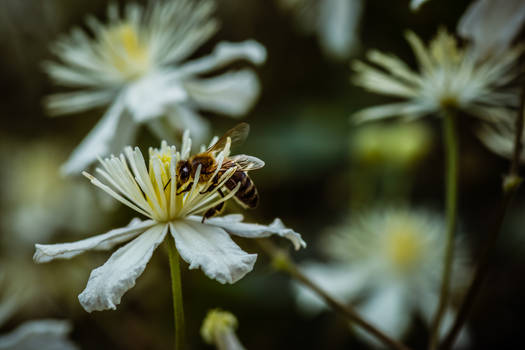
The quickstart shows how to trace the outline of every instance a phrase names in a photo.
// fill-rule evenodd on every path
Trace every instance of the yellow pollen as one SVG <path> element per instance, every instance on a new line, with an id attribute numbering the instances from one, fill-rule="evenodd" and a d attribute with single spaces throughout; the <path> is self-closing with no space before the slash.
<path id="1" fill-rule="evenodd" d="M 127 23 L 123 23 L 108 29 L 106 35 L 105 48 L 110 62 L 122 75 L 125 79 L 134 79 L 144 74 L 149 70 L 151 65 L 150 58 L 147 47 L 141 39 L 135 27 Z"/>
<path id="2" fill-rule="evenodd" d="M 386 247 L 388 256 L 392 263 L 398 268 L 402 270 L 405 270 L 415 266 L 422 256 L 423 250 L 421 239 L 411 226 L 406 224 L 395 227 L 388 234 Z"/>

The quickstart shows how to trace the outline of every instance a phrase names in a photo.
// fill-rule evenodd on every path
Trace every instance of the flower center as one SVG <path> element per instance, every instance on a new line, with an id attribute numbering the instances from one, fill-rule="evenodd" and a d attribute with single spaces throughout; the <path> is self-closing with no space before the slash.
<path id="1" fill-rule="evenodd" d="M 423 250 L 421 239 L 414 229 L 408 225 L 402 225 L 398 227 L 394 227 L 392 231 L 389 234 L 387 239 L 386 248 L 389 259 L 395 267 L 401 270 L 406 270 L 415 266 L 422 256 Z"/>
<path id="2" fill-rule="evenodd" d="M 123 23 L 109 29 L 106 34 L 104 45 L 109 62 L 125 79 L 135 79 L 145 74 L 151 67 L 151 61 L 147 46 L 139 35 L 136 28 L 128 23 Z"/>

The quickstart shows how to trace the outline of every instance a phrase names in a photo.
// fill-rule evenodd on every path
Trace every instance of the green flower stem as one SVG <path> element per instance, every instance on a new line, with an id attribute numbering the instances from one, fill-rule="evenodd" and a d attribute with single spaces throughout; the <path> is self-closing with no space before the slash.
<path id="1" fill-rule="evenodd" d="M 446 336 L 441 347 L 444 350 L 452 348 L 460 330 L 466 321 L 478 293 L 482 286 L 489 269 L 492 252 L 501 233 L 506 213 L 522 181 L 518 174 L 519 166 L 522 150 L 522 138 L 524 125 L 525 111 L 525 88 L 522 93 L 521 108 L 516 119 L 514 145 L 513 155 L 508 175 L 504 178 L 502 186 L 503 190 L 503 200 L 500 206 L 494 225 L 489 232 L 489 235 L 484 245 L 480 258 L 470 285 L 464 297 L 451 329 Z"/>
<path id="2" fill-rule="evenodd" d="M 168 253 L 172 286 L 172 292 L 174 313 L 175 333 L 175 350 L 182 350 L 186 348 L 185 333 L 185 325 L 183 305 L 182 291 L 180 265 L 180 258 L 173 239 L 169 236 L 167 240 L 167 249 Z"/>
<path id="3" fill-rule="evenodd" d="M 429 349 L 436 350 L 439 341 L 440 327 L 449 299 L 450 286 L 454 254 L 456 224 L 457 222 L 458 178 L 458 160 L 459 156 L 456 120 L 456 115 L 450 110 L 443 111 L 443 129 L 446 163 L 446 244 L 439 303 L 432 325 L 430 337 Z"/>
<path id="4" fill-rule="evenodd" d="M 272 258 L 272 262 L 275 269 L 286 273 L 291 277 L 309 288 L 325 301 L 331 308 L 352 323 L 357 325 L 380 341 L 389 348 L 397 350 L 411 350 L 407 346 L 391 338 L 361 317 L 351 306 L 343 304 L 335 299 L 319 286 L 300 271 L 290 258 L 287 253 L 279 249 L 267 239 L 257 241 L 261 248 Z"/>

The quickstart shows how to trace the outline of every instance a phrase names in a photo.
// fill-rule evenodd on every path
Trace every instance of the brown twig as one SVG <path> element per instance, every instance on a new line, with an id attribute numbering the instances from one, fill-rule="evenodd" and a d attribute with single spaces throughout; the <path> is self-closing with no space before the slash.
<path id="1" fill-rule="evenodd" d="M 390 348 L 398 350 L 411 350 L 407 346 L 393 339 L 362 318 L 351 306 L 343 304 L 335 299 L 319 286 L 300 271 L 290 258 L 287 253 L 276 247 L 273 243 L 268 240 L 257 240 L 261 248 L 272 258 L 274 267 L 279 270 L 287 273 L 293 278 L 309 288 L 325 301 L 333 310 L 351 322 L 357 325 L 370 334 L 374 336 L 384 344 Z"/>

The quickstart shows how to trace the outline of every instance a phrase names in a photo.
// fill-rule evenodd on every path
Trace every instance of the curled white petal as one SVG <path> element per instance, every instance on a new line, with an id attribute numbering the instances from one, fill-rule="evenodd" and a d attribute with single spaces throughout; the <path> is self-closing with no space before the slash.
<path id="1" fill-rule="evenodd" d="M 261 238 L 268 237 L 274 234 L 286 238 L 291 241 L 296 250 L 306 247 L 306 243 L 302 238 L 300 234 L 291 229 L 286 227 L 278 217 L 269 225 L 262 225 L 242 222 L 243 216 L 239 214 L 234 214 L 218 217 L 210 218 L 206 220 L 207 224 L 216 226 L 225 229 L 228 233 L 242 237 L 251 238 Z M 198 221 L 202 219 L 196 216 L 193 216 L 188 219 Z"/>
<path id="2" fill-rule="evenodd" d="M 89 250 L 106 250 L 110 249 L 116 245 L 129 240 L 153 226 L 155 222 L 151 220 L 141 221 L 138 219 L 133 219 L 127 227 L 112 230 L 104 234 L 99 235 L 79 241 L 70 243 L 54 244 L 47 245 L 39 244 L 35 245 L 36 251 L 32 259 L 38 263 L 48 262 L 55 259 L 69 259 L 82 253 Z"/>
<path id="3" fill-rule="evenodd" d="M 157 247 L 164 239 L 167 232 L 167 225 L 163 224 L 159 224 L 152 227 L 135 239 L 117 250 L 108 260 L 105 264 L 92 271 L 89 280 L 85 289 L 78 297 L 81 304 L 87 312 L 97 311 L 109 309 L 115 309 L 124 293 L 134 286 L 137 278 L 142 274 L 154 251 Z"/>
<path id="4" fill-rule="evenodd" d="M 190 96 L 200 108 L 233 116 L 240 116 L 246 113 L 254 104 L 260 93 L 260 84 L 256 74 L 251 70 L 246 69 L 235 72 L 229 72 L 215 77 L 203 79 L 193 79 L 184 84 Z"/>
<path id="5" fill-rule="evenodd" d="M 45 350 L 75 350 L 79 348 L 66 338 L 71 331 L 72 327 L 69 321 L 55 320 L 48 319 L 46 320 L 38 320 L 26 322 L 10 333 L 0 337 L 0 350 L 30 350 L 34 349 Z"/>
<path id="6" fill-rule="evenodd" d="M 189 265 L 190 269 L 201 268 L 208 277 L 216 280 L 221 283 L 235 283 L 252 270 L 257 257 L 257 254 L 249 254 L 243 251 L 230 237 L 222 228 L 187 220 L 185 221 L 175 221 L 170 224 L 170 230 L 175 240 L 176 246 L 180 255 Z"/>
<path id="7" fill-rule="evenodd" d="M 236 60 L 243 59 L 253 63 L 254 64 L 261 64 L 265 62 L 267 54 L 264 46 L 254 40 L 248 40 L 239 43 L 223 42 L 219 42 L 211 54 L 202 58 L 189 61 L 181 66 L 179 71 L 181 75 L 186 76 L 207 73 L 225 66 Z"/>

